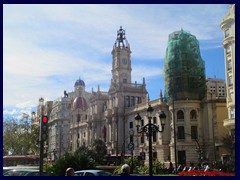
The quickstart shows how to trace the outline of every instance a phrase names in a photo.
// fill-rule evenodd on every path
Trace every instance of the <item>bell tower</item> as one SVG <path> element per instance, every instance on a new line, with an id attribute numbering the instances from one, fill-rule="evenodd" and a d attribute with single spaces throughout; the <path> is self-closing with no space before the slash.
<path id="1" fill-rule="evenodd" d="M 131 64 L 131 60 L 130 53 L 131 55 L 130 45 L 127 40 L 125 34 L 125 30 L 121 29 L 123 28 L 121 26 L 120 28 L 117 32 L 117 38 L 113 46 L 112 55 L 112 79 L 111 86 L 113 85 L 120 86 L 120 84 L 127 83 L 131 83 L 131 69 L 132 71 Z"/>

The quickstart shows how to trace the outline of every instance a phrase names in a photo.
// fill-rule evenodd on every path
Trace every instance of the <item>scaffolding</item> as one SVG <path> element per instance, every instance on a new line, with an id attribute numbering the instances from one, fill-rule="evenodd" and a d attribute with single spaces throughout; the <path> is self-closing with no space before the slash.
<path id="1" fill-rule="evenodd" d="M 206 76 L 205 75 L 205 63 L 201 57 L 199 47 L 199 43 L 195 36 L 190 34 L 190 33 L 183 30 L 179 31 L 176 31 L 170 34 L 169 37 L 168 44 L 165 56 L 164 65 L 164 76 L 165 96 L 166 100 L 184 100 L 188 99 L 195 100 L 200 100 L 204 97 L 206 88 L 205 81 Z"/>

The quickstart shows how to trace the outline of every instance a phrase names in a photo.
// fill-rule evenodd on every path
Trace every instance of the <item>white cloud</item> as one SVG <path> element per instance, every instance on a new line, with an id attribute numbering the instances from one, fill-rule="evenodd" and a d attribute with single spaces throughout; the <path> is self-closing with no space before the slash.
<path id="1" fill-rule="evenodd" d="M 28 100 L 30 101 L 24 102 L 17 104 L 16 105 L 17 108 L 30 108 L 30 109 L 35 106 L 36 108 L 37 104 L 38 103 Z"/>
<path id="2" fill-rule="evenodd" d="M 17 113 L 18 111 L 16 109 L 12 109 L 10 110 L 3 110 L 3 115 L 13 115 Z"/>
<path id="3" fill-rule="evenodd" d="M 14 5 L 4 4 L 3 9 L 3 77 L 4 105 L 14 105 L 24 102 L 38 102 L 38 98 L 42 96 L 49 99 L 54 99 L 63 95 L 64 90 L 71 91 L 75 82 L 79 76 L 84 80 L 87 86 L 86 89 L 97 88 L 98 83 L 105 90 L 107 90 L 111 79 L 111 51 L 117 35 L 117 30 L 121 25 L 126 31 L 126 36 L 130 44 L 132 53 L 132 59 L 136 59 L 132 65 L 134 68 L 132 72 L 133 79 L 142 82 L 142 77 L 149 78 L 162 76 L 161 66 L 157 67 L 155 62 L 163 60 L 167 45 L 168 35 L 173 32 L 182 28 L 189 31 L 196 36 L 198 40 L 208 42 L 205 48 L 210 48 L 217 47 L 222 41 L 222 33 L 219 26 L 221 20 L 226 14 L 228 9 L 228 5 L 219 5 L 215 4 L 211 5 L 149 5 L 100 5 L 75 4 L 73 5 L 53 5 L 49 4 L 45 5 Z"/>

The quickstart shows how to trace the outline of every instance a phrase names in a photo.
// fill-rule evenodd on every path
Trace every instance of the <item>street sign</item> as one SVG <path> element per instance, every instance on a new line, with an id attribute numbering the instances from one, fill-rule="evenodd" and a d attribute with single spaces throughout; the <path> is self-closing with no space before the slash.
<path id="1" fill-rule="evenodd" d="M 131 141 L 128 145 L 128 150 L 134 150 L 134 143 L 132 142 Z"/>

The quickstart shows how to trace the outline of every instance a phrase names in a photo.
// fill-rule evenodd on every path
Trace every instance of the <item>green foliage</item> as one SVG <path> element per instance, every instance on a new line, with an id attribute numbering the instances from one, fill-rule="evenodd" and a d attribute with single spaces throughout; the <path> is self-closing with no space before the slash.
<path id="1" fill-rule="evenodd" d="M 234 139 L 231 135 L 227 135 L 223 137 L 222 140 L 223 146 L 228 150 L 231 155 L 234 155 L 235 151 L 235 140 Z"/>
<path id="2" fill-rule="evenodd" d="M 92 145 L 92 149 L 94 154 L 94 158 L 95 160 L 98 165 L 103 165 L 107 163 L 106 157 L 107 153 L 107 148 L 105 144 L 105 142 L 100 139 L 98 139 L 94 141 Z"/>
<path id="3" fill-rule="evenodd" d="M 136 157 L 134 155 L 133 160 L 133 173 L 136 174 L 140 174 L 142 175 L 149 174 L 149 165 L 144 165 L 144 161 L 140 160 Z M 168 174 L 168 171 L 165 167 L 164 169 L 164 164 L 157 160 L 153 161 L 153 167 L 152 165 L 153 170 L 153 174 L 155 175 L 164 174 Z M 124 159 L 122 164 L 115 169 L 113 173 L 115 175 L 117 175 L 121 173 L 121 167 L 123 164 L 127 164 L 131 167 L 132 160 L 130 156 L 129 158 Z"/>
<path id="4" fill-rule="evenodd" d="M 161 161 L 155 160 L 153 163 L 153 174 L 168 174 L 169 172 L 167 171 L 169 170 L 164 167 L 164 163 L 159 162 Z"/>
<path id="5" fill-rule="evenodd" d="M 138 174 L 144 175 L 145 174 L 149 174 L 149 166 L 147 165 L 143 166 L 138 167 L 137 172 L 138 170 Z"/>
<path id="6" fill-rule="evenodd" d="M 4 151 L 4 155 L 12 154 L 13 155 L 19 155 L 34 154 L 38 154 L 39 152 L 39 127 L 30 123 L 28 119 L 23 119 L 18 122 L 17 119 L 7 119 L 9 120 L 4 119 L 3 126 L 3 139 Z"/>
<path id="7" fill-rule="evenodd" d="M 45 169 L 48 174 L 48 175 L 53 176 L 55 175 L 55 168 L 54 170 L 55 166 L 55 163 L 47 163 L 45 167 Z"/>
<path id="8" fill-rule="evenodd" d="M 121 166 L 117 166 L 113 172 L 113 175 L 119 175 L 121 172 Z"/>
<path id="9" fill-rule="evenodd" d="M 85 146 L 81 146 L 73 155 L 67 153 L 55 163 L 49 163 L 46 168 L 47 172 L 51 175 L 56 176 L 64 176 L 65 174 L 65 170 L 69 167 L 73 168 L 75 171 L 79 170 L 88 169 L 92 169 L 96 167 L 96 164 L 94 158 L 93 160 L 93 155 L 94 153 Z"/>
<path id="10" fill-rule="evenodd" d="M 162 166 L 160 162 L 161 161 L 156 160 L 154 161 L 153 162 L 153 174 L 159 174 L 159 173 L 162 168 L 161 166 Z"/>
<path id="11" fill-rule="evenodd" d="M 143 175 L 145 170 L 143 170 L 144 165 L 144 161 L 139 159 L 135 156 L 134 155 L 132 160 L 132 157 L 125 158 L 120 166 L 116 167 L 116 168 L 113 173 L 115 175 L 117 175 L 121 173 L 121 167 L 123 164 L 127 164 L 131 167 L 129 168 L 132 168 L 132 161 L 133 163 L 133 172 L 134 174 L 138 174 L 138 173 L 142 172 Z"/>
<path id="12" fill-rule="evenodd" d="M 131 167 L 129 168 L 133 168 L 133 173 L 137 173 L 138 171 L 137 172 L 137 167 L 145 166 L 144 165 L 144 161 L 140 160 L 135 156 L 134 155 L 132 160 L 132 157 L 125 158 L 123 161 L 123 164 L 127 164 Z M 133 161 L 133 165 L 132 163 Z"/>

